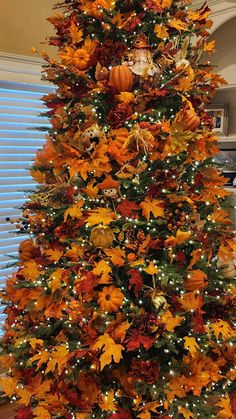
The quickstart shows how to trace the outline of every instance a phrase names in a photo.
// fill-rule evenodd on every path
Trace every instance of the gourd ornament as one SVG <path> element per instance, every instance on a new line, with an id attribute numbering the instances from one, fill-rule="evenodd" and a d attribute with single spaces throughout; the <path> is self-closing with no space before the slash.
<path id="1" fill-rule="evenodd" d="M 109 313 L 116 312 L 118 311 L 123 302 L 124 296 L 120 289 L 115 287 L 116 286 L 110 286 L 108 287 L 104 287 L 102 291 L 98 293 L 98 303 L 103 311 L 105 311 Z"/>
<path id="2" fill-rule="evenodd" d="M 34 258 L 35 254 L 35 252 L 37 249 L 31 239 L 27 239 L 20 243 L 19 250 L 19 257 L 20 261 L 24 262 Z"/>
<path id="3" fill-rule="evenodd" d="M 236 265 L 234 261 L 227 263 L 224 261 L 220 259 L 219 259 L 217 263 L 218 268 L 219 268 L 222 275 L 225 279 L 234 279 L 236 276 Z"/>
<path id="4" fill-rule="evenodd" d="M 127 91 L 128 92 L 132 90 L 133 86 L 133 82 L 134 82 L 132 73 L 128 67 L 124 65 L 113 66 L 112 68 L 109 75 L 109 81 L 112 86 L 118 91 L 116 92 L 123 92 Z"/>
<path id="5" fill-rule="evenodd" d="M 90 236 L 90 241 L 95 247 L 100 248 L 107 248 L 111 247 L 112 244 L 115 237 L 111 228 L 104 226 L 97 226 L 92 229 Z"/>

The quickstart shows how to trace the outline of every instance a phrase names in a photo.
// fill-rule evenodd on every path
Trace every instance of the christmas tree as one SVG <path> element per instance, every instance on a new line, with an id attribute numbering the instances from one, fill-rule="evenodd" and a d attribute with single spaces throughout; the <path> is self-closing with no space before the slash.
<path id="1" fill-rule="evenodd" d="M 30 238 L 20 244 L 18 270 L 9 278 L 3 296 L 7 317 L 1 355 L 3 365 L 9 369 L 1 383 L 7 396 L 20 405 L 15 419 L 39 418 L 91 419 L 212 418 L 227 419 L 236 417 L 235 362 L 235 297 L 234 238 L 230 219 L 224 205 L 228 192 L 223 188 L 225 181 L 213 161 L 218 149 L 211 118 L 206 109 L 217 88 L 225 82 L 214 70 L 206 55 L 214 51 L 214 42 L 209 40 L 209 8 L 205 4 L 196 10 L 189 9 L 189 1 L 161 0 L 67 0 L 55 6 L 55 14 L 48 19 L 55 26 L 55 35 L 47 40 L 59 50 L 55 59 L 42 52 L 45 61 L 43 78 L 56 86 L 55 91 L 43 97 L 51 123 L 43 149 L 38 151 L 31 173 L 38 185 L 23 207 L 19 231 L 29 232 Z"/>

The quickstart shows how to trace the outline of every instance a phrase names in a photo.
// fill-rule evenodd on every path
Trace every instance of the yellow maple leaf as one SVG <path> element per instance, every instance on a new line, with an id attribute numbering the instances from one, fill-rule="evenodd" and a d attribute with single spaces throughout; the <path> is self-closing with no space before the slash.
<path id="1" fill-rule="evenodd" d="M 109 275 L 112 271 L 112 270 L 108 262 L 104 260 L 102 260 L 98 262 L 96 266 L 92 271 L 93 274 L 100 277 L 100 283 L 109 283 L 111 279 L 110 275 Z"/>
<path id="2" fill-rule="evenodd" d="M 81 258 L 83 257 L 84 253 L 84 247 L 81 246 L 76 243 L 72 243 L 70 249 L 68 249 L 65 255 L 66 256 L 70 258 L 73 262 L 77 261 Z"/>
<path id="3" fill-rule="evenodd" d="M 115 97 L 117 98 L 119 102 L 127 104 L 131 103 L 134 99 L 134 94 L 130 92 L 121 92 L 120 94 Z"/>
<path id="4" fill-rule="evenodd" d="M 46 364 L 50 357 L 50 353 L 47 351 L 40 351 L 40 353 L 38 353 L 32 357 L 28 360 L 27 365 L 31 365 L 33 362 L 38 361 L 36 371 L 37 371 L 45 362 Z"/>
<path id="5" fill-rule="evenodd" d="M 174 317 L 170 311 L 168 310 L 161 316 L 161 320 L 165 325 L 165 329 L 170 332 L 173 332 L 175 328 L 176 327 L 180 325 L 184 319 L 184 317 L 178 316 Z"/>
<path id="6" fill-rule="evenodd" d="M 100 359 L 101 371 L 107 365 L 109 365 L 112 361 L 112 359 L 115 363 L 119 363 L 122 357 L 122 351 L 124 348 L 121 344 L 116 344 L 114 340 L 106 333 L 105 334 L 99 337 L 93 347 L 93 350 L 101 350 L 102 352 Z"/>
<path id="7" fill-rule="evenodd" d="M 34 338 L 30 338 L 29 341 L 30 346 L 34 349 L 36 349 L 37 346 L 41 346 L 40 347 L 44 344 L 44 341 L 41 339 Z"/>
<path id="8" fill-rule="evenodd" d="M 81 209 L 83 206 L 85 201 L 84 200 L 80 200 L 79 202 L 74 204 L 70 207 L 64 212 L 64 221 L 66 221 L 69 215 L 72 218 L 80 219 L 82 215 L 82 211 Z"/>
<path id="9" fill-rule="evenodd" d="M 74 44 L 79 43 L 83 40 L 83 30 L 79 28 L 75 22 L 73 20 L 72 22 L 69 29 L 70 34 L 71 38 L 71 39 Z"/>
<path id="10" fill-rule="evenodd" d="M 18 382 L 18 378 L 14 377 L 12 377 L 2 376 L 4 375 L 0 376 L 0 384 L 4 392 L 8 397 L 12 397 L 15 393 L 16 391 L 16 387 Z"/>
<path id="11" fill-rule="evenodd" d="M 140 206 L 143 214 L 149 222 L 150 218 L 150 214 L 152 213 L 154 217 L 162 217 L 164 214 L 164 209 L 163 205 L 164 201 L 155 199 L 150 199 L 146 197 L 144 201 L 140 203 Z"/>
<path id="12" fill-rule="evenodd" d="M 188 350 L 193 356 L 200 348 L 194 337 L 190 337 L 186 336 L 184 338 L 184 348 Z"/>
<path id="13" fill-rule="evenodd" d="M 20 403 L 26 406 L 28 406 L 30 403 L 31 397 L 33 396 L 32 392 L 28 390 L 25 388 L 18 388 L 17 390 L 17 394 L 20 398 Z"/>
<path id="14" fill-rule="evenodd" d="M 97 46 L 98 42 L 97 40 L 90 40 L 92 39 L 88 36 L 85 41 L 83 45 L 83 46 L 88 52 L 90 56 L 94 53 Z"/>
<path id="15" fill-rule="evenodd" d="M 138 416 L 137 417 L 141 419 L 151 419 L 152 414 L 151 416 L 150 412 L 157 413 L 157 411 L 156 409 L 160 406 L 160 402 L 154 401 L 153 402 L 145 403 L 145 405 L 140 408 L 139 407 L 139 412 L 140 412 Z"/>
<path id="16" fill-rule="evenodd" d="M 236 332 L 230 325 L 230 324 L 223 320 L 218 320 L 217 322 L 213 323 L 211 323 L 208 327 L 209 330 L 213 332 L 217 340 L 218 340 L 221 336 L 223 340 L 227 340 L 233 337 L 236 337 Z"/>
<path id="17" fill-rule="evenodd" d="M 64 368 L 67 363 L 68 359 L 68 351 L 66 347 L 67 346 L 56 346 L 55 345 L 54 350 L 50 355 L 50 358 L 47 364 L 46 374 L 52 371 L 53 373 L 56 368 L 58 368 L 59 375 L 61 374 Z"/>
<path id="18" fill-rule="evenodd" d="M 54 293 L 57 289 L 61 288 L 62 283 L 65 276 L 65 272 L 62 268 L 56 270 L 50 275 L 49 280 L 49 286 L 51 289 L 52 293 Z"/>
<path id="19" fill-rule="evenodd" d="M 20 269 L 20 274 L 24 276 L 25 280 L 30 281 L 30 280 L 32 281 L 36 279 L 42 274 L 43 274 L 43 271 L 40 271 L 39 268 L 38 264 L 33 260 L 28 261 L 24 262 L 24 267 Z"/>
<path id="20" fill-rule="evenodd" d="M 221 398 L 219 402 L 216 404 L 220 409 L 220 410 L 217 415 L 217 418 L 221 419 L 225 419 L 234 418 L 233 413 L 231 409 L 231 403 L 229 395 L 227 394 L 226 396 Z"/>
<path id="21" fill-rule="evenodd" d="M 188 240 L 191 235 L 191 233 L 189 232 L 178 230 L 177 229 L 176 237 L 172 236 L 168 237 L 165 242 L 165 246 L 168 247 L 173 247 L 177 245 L 183 244 L 184 242 Z"/>
<path id="22" fill-rule="evenodd" d="M 114 266 L 123 266 L 124 264 L 124 260 L 126 256 L 125 252 L 118 247 L 117 248 L 109 249 L 104 249 L 104 251 L 109 258 L 110 256 L 111 261 Z"/>
<path id="23" fill-rule="evenodd" d="M 117 215 L 112 211 L 108 208 L 98 208 L 96 209 L 88 212 L 90 214 L 87 219 L 87 223 L 91 226 L 103 224 L 104 225 L 108 225 L 113 221 L 117 219 Z"/>
<path id="24" fill-rule="evenodd" d="M 161 24 L 156 24 L 154 29 L 155 33 L 158 38 L 163 39 L 168 38 L 169 35 L 168 30 L 168 29 L 165 25 Z"/>
<path id="25" fill-rule="evenodd" d="M 203 49 L 204 52 L 212 53 L 215 52 L 215 40 L 214 40 L 210 42 L 204 42 Z"/>
<path id="26" fill-rule="evenodd" d="M 185 419 L 196 419 L 197 417 L 196 415 L 184 407 L 183 406 L 179 406 L 178 408 L 178 412 L 182 414 L 183 415 Z"/>
<path id="27" fill-rule="evenodd" d="M 188 29 L 188 25 L 187 23 L 182 21 L 179 19 L 175 18 L 171 18 L 168 22 L 168 25 L 180 31 L 186 31 L 190 30 Z"/>
<path id="28" fill-rule="evenodd" d="M 125 321 L 118 325 L 114 330 L 112 334 L 112 336 L 114 339 L 115 340 L 119 339 L 121 343 L 122 342 L 123 342 L 125 338 L 127 330 L 130 328 L 131 324 L 127 321 Z"/>
<path id="29" fill-rule="evenodd" d="M 37 407 L 33 409 L 33 417 L 36 419 L 51 419 L 51 415 L 48 410 L 47 410 L 42 406 L 37 406 Z"/>
<path id="30" fill-rule="evenodd" d="M 201 295 L 195 292 L 190 292 L 183 294 L 178 300 L 181 304 L 184 309 L 184 310 L 189 311 L 200 309 L 204 303 L 204 302 Z"/>
<path id="31" fill-rule="evenodd" d="M 99 190 L 98 186 L 94 186 L 95 182 L 93 179 L 92 181 L 90 181 L 87 185 L 85 189 L 82 190 L 91 198 L 94 199 L 97 195 L 99 191 Z"/>
<path id="32" fill-rule="evenodd" d="M 114 394 L 114 390 L 110 389 L 105 395 L 100 395 L 99 400 L 99 407 L 104 410 L 107 411 L 115 411 L 117 408 L 117 406 L 115 402 Z"/>
<path id="33" fill-rule="evenodd" d="M 143 270 L 147 273 L 151 275 L 153 275 L 157 274 L 159 270 L 156 266 L 153 261 L 151 261 L 148 266 L 149 267 L 144 268 Z"/>
<path id="34" fill-rule="evenodd" d="M 173 2 L 173 0 L 161 0 L 161 6 L 163 9 L 168 8 L 170 8 Z"/>
<path id="35" fill-rule="evenodd" d="M 49 260 L 55 262 L 59 261 L 59 260 L 62 256 L 63 255 L 63 251 L 61 251 L 57 249 L 49 249 L 45 251 L 44 250 L 44 255 L 46 255 Z"/>

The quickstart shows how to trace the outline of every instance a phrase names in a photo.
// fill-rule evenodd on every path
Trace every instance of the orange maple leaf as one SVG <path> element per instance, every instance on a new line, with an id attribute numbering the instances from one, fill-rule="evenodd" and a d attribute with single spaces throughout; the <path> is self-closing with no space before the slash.
<path id="1" fill-rule="evenodd" d="M 64 213 L 64 221 L 66 221 L 69 215 L 72 218 L 80 219 L 82 215 L 82 209 L 81 209 L 83 206 L 85 201 L 84 200 L 80 200 L 78 203 L 76 203 L 72 206 L 67 209 Z"/>
<path id="2" fill-rule="evenodd" d="M 55 262 L 59 261 L 59 260 L 62 256 L 63 255 L 63 251 L 56 249 L 49 249 L 45 251 L 44 250 L 44 255 L 46 255 L 49 260 Z"/>
<path id="3" fill-rule="evenodd" d="M 183 244 L 184 242 L 188 240 L 191 235 L 191 233 L 186 231 L 177 230 L 175 238 L 174 236 L 172 236 L 168 237 L 165 242 L 165 246 L 168 247 L 173 247 L 177 245 Z"/>
<path id="4" fill-rule="evenodd" d="M 69 30 L 72 42 L 75 44 L 80 43 L 83 39 L 83 30 L 78 28 L 77 24 L 73 21 L 72 20 Z"/>
<path id="5" fill-rule="evenodd" d="M 125 262 L 124 261 L 124 260 L 126 256 L 125 252 L 118 247 L 117 248 L 109 249 L 104 249 L 105 254 L 109 257 L 110 257 L 111 261 L 114 266 L 123 266 Z"/>
<path id="6" fill-rule="evenodd" d="M 193 292 L 189 292 L 182 295 L 178 300 L 186 312 L 187 311 L 197 310 L 199 309 L 203 306 L 204 302 L 202 296 L 198 293 Z"/>
<path id="7" fill-rule="evenodd" d="M 188 29 L 188 25 L 187 23 L 182 21 L 179 19 L 175 18 L 171 18 L 168 22 L 168 25 L 180 31 L 186 31 L 190 30 Z"/>
<path id="8" fill-rule="evenodd" d="M 32 281 L 36 279 L 42 274 L 43 274 L 43 271 L 40 271 L 38 264 L 33 260 L 29 260 L 31 261 L 24 262 L 24 267 L 20 269 L 20 274 L 24 276 L 25 280 L 30 281 Z"/>
<path id="9" fill-rule="evenodd" d="M 174 317 L 170 311 L 168 310 L 161 316 L 161 320 L 165 325 L 165 329 L 170 332 L 173 332 L 175 328 L 176 327 L 180 325 L 184 319 L 184 317 L 178 316 Z"/>
<path id="10" fill-rule="evenodd" d="M 92 271 L 93 274 L 99 277 L 100 277 L 100 279 L 99 283 L 110 283 L 111 279 L 110 275 L 109 275 L 112 271 L 112 269 L 109 264 L 106 260 L 102 260 L 98 262 L 95 267 Z"/>
<path id="11" fill-rule="evenodd" d="M 89 215 L 86 221 L 91 226 L 103 224 L 104 225 L 108 225 L 113 221 L 117 219 L 117 215 L 112 211 L 108 208 L 97 208 L 97 209 L 90 211 L 89 210 Z"/>
<path id="12" fill-rule="evenodd" d="M 216 405 L 221 408 L 217 415 L 217 418 L 221 419 L 225 419 L 234 418 L 235 416 L 231 408 L 231 403 L 230 399 L 229 394 L 226 394 L 226 396 L 221 398 L 220 400 Z"/>
<path id="13" fill-rule="evenodd" d="M 143 214 L 149 222 L 150 218 L 150 214 L 152 213 L 154 217 L 162 217 L 164 214 L 164 205 L 163 207 L 164 201 L 155 199 L 152 199 L 152 200 L 146 197 L 144 201 L 140 203 L 140 206 Z"/>
<path id="14" fill-rule="evenodd" d="M 99 337 L 93 347 L 93 350 L 101 350 L 102 352 L 100 359 L 101 371 L 106 365 L 110 365 L 112 361 L 112 359 L 115 363 L 119 363 L 122 357 L 122 351 L 124 348 L 121 344 L 116 344 L 114 340 L 106 333 L 105 334 Z"/>
<path id="15" fill-rule="evenodd" d="M 59 374 L 59 375 L 62 373 L 64 368 L 68 361 L 68 351 L 66 347 L 67 346 L 55 346 L 53 351 L 50 355 L 50 359 L 49 360 L 47 363 L 47 368 L 45 372 L 46 374 L 49 372 L 54 372 L 57 366 Z"/>
<path id="16" fill-rule="evenodd" d="M 38 361 L 36 371 L 40 368 L 41 368 L 42 365 L 48 361 L 50 357 L 50 353 L 47 351 L 40 351 L 40 353 L 38 353 L 32 357 L 28 360 L 27 364 L 30 365 L 36 361 Z"/>
<path id="17" fill-rule="evenodd" d="M 100 395 L 99 400 L 99 407 L 104 410 L 107 411 L 113 411 L 117 410 L 117 405 L 115 402 L 114 391 L 115 390 L 111 389 L 105 394 Z"/>

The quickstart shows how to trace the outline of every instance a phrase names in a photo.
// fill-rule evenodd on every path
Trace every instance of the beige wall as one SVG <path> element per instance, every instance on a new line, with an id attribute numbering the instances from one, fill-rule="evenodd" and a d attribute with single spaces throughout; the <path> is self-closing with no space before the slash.
<path id="1" fill-rule="evenodd" d="M 45 37 L 52 33 L 52 25 L 46 21 L 47 17 L 53 14 L 52 7 L 58 1 L 54 0 L 0 0 L 1 17 L 0 18 L 0 51 L 26 55 L 31 55 L 30 47 L 43 48 L 51 51 L 55 51 L 55 48 L 42 46 L 39 42 L 44 41 Z"/>

